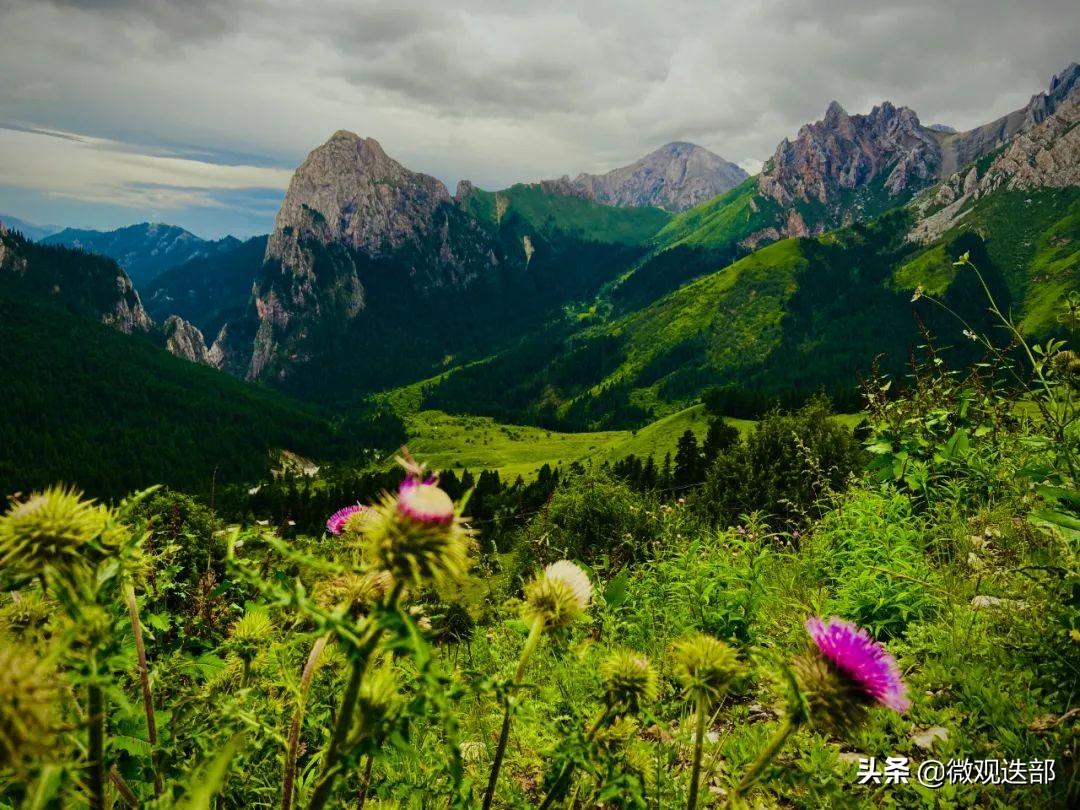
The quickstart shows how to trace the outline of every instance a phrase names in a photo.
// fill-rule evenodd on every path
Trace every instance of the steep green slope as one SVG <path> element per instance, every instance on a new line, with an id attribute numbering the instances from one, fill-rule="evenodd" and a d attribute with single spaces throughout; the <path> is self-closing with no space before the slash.
<path id="1" fill-rule="evenodd" d="M 454 412 L 486 413 L 505 421 L 522 421 L 573 430 L 636 427 L 691 404 L 705 389 L 720 388 L 724 413 L 752 416 L 779 398 L 793 403 L 823 389 L 845 410 L 858 405 L 857 381 L 879 362 L 887 369 L 901 372 L 913 348 L 922 342 L 922 326 L 951 341 L 961 328 L 946 311 L 927 301 L 911 302 L 911 293 L 894 282 L 894 275 L 920 248 L 906 240 L 912 214 L 901 210 L 866 225 L 859 224 L 817 239 L 791 239 L 778 242 L 682 287 L 643 308 L 606 321 L 573 325 L 566 319 L 488 361 L 457 370 L 430 383 L 424 390 L 424 406 Z M 970 274 L 947 286 L 944 302 L 974 326 L 989 326 L 981 290 Z M 984 259 L 988 279 L 1004 306 L 1012 299 L 997 266 Z M 967 249 L 982 257 L 981 242 L 970 234 L 949 244 L 953 256 Z M 955 351 L 964 356 L 972 350 L 961 343 Z"/>
<path id="2" fill-rule="evenodd" d="M 730 245 L 744 239 L 755 232 L 775 225 L 781 212 L 776 203 L 757 194 L 757 177 L 751 177 L 735 188 L 676 216 L 656 235 L 659 246 L 671 248 L 680 245 L 717 248 Z"/>
<path id="3" fill-rule="evenodd" d="M 582 198 L 549 192 L 534 184 L 518 184 L 497 193 L 473 188 L 465 199 L 466 208 L 476 217 L 487 222 L 500 222 L 510 216 L 517 216 L 526 223 L 548 235 L 558 231 L 577 240 L 624 244 L 639 244 L 653 237 L 671 218 L 671 214 L 658 208 L 650 207 L 618 207 L 605 205 Z"/>
<path id="4" fill-rule="evenodd" d="M 947 289 L 955 279 L 957 271 L 952 262 L 957 252 L 950 247 L 964 238 L 977 237 L 986 252 L 980 270 L 989 265 L 1004 277 L 1024 332 L 1041 337 L 1060 330 L 1059 316 L 1065 296 L 1080 289 L 1080 188 L 1068 187 L 1025 190 L 999 189 L 973 202 L 957 224 L 896 270 L 896 282 L 905 288 L 914 289 L 917 285 L 933 295 Z"/>
<path id="5" fill-rule="evenodd" d="M 229 251 L 193 259 L 163 272 L 152 281 L 143 292 L 144 305 L 152 318 L 160 324 L 171 315 L 177 315 L 194 324 L 211 342 L 225 322 L 242 314 L 249 303 L 252 286 L 261 266 L 266 249 L 267 236 L 259 236 L 246 241 Z"/>
<path id="6" fill-rule="evenodd" d="M 140 337 L 127 336 L 49 303 L 0 293 L 0 338 L 5 366 L 0 385 L 0 494 L 63 481 L 76 483 L 93 494 L 110 498 L 158 482 L 192 491 L 208 491 L 212 483 L 253 479 L 268 471 L 271 450 L 286 448 L 314 458 L 361 458 L 366 447 L 397 444 L 404 436 L 396 417 L 375 418 L 363 413 L 335 423 L 274 393 L 246 385 L 222 373 L 175 358 Z"/>

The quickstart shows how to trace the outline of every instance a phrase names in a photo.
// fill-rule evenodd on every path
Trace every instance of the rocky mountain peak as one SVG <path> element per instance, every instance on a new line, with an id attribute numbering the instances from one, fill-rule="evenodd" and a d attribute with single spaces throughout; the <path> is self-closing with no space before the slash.
<path id="1" fill-rule="evenodd" d="M 409 170 L 388 156 L 376 140 L 340 130 L 321 146 L 312 151 L 294 174 L 276 220 L 267 248 L 267 259 L 279 259 L 301 273 L 311 271 L 298 250 L 299 243 L 307 238 L 324 244 L 342 243 L 374 256 L 394 250 L 426 228 L 435 209 L 451 199 L 447 188 L 436 178 Z"/>
<path id="2" fill-rule="evenodd" d="M 783 140 L 761 174 L 758 183 L 759 192 L 782 205 L 815 201 L 823 205 L 830 203 L 841 190 L 858 190 L 879 182 L 892 197 L 925 186 L 934 179 L 941 160 L 940 148 L 932 133 L 921 125 L 915 111 L 885 101 L 866 114 L 850 115 L 834 100 L 820 121 L 803 125 L 794 141 Z"/>
<path id="3" fill-rule="evenodd" d="M 567 178 L 541 183 L 542 187 L 560 193 L 580 196 L 605 204 L 619 206 L 655 206 L 673 211 L 682 211 L 716 196 L 736 186 L 748 177 L 743 169 L 702 147 L 683 141 L 673 141 L 633 163 L 602 174 L 580 174 L 572 180 Z"/>

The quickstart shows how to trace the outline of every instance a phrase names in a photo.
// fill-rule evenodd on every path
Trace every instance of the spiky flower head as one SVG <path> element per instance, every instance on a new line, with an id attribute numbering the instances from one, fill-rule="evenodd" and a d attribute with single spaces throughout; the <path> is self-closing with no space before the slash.
<path id="1" fill-rule="evenodd" d="M 38 590 L 28 590 L 20 592 L 11 592 L 9 599 L 0 608 L 0 634 L 5 631 L 17 637 L 40 632 L 46 628 L 57 609 L 57 604 L 46 597 Z"/>
<path id="2" fill-rule="evenodd" d="M 119 528 L 108 509 L 83 498 L 81 492 L 73 488 L 54 486 L 13 505 L 0 519 L 0 569 L 27 578 L 39 576 L 49 569 L 65 575 L 85 566 L 93 550 L 99 551 L 118 542 Z M 95 541 L 101 548 L 89 548 Z"/>
<path id="3" fill-rule="evenodd" d="M 637 714 L 642 706 L 655 700 L 658 693 L 658 678 L 647 657 L 637 652 L 629 650 L 615 651 L 601 664 L 600 673 L 603 683 L 605 705 L 618 714 Z"/>
<path id="4" fill-rule="evenodd" d="M 676 643 L 673 650 L 676 664 L 676 672 L 686 698 L 695 702 L 701 702 L 707 705 L 714 705 L 723 699 L 732 681 L 744 672 L 744 666 L 738 661 L 735 651 L 724 642 L 702 633 L 697 633 Z"/>
<path id="5" fill-rule="evenodd" d="M 0 637 L 0 773 L 10 769 L 18 771 L 29 761 L 50 751 L 52 706 L 55 695 L 56 677 L 27 647 L 8 638 Z"/>
<path id="6" fill-rule="evenodd" d="M 322 607 L 329 610 L 343 609 L 354 618 L 367 614 L 372 606 L 383 599 L 389 591 L 392 583 L 390 575 L 383 571 L 373 571 L 360 574 L 352 572 L 343 573 L 318 583 L 314 590 L 315 601 Z"/>
<path id="7" fill-rule="evenodd" d="M 334 535 L 340 535 L 344 531 L 346 526 L 350 519 L 359 514 L 362 514 L 368 510 L 368 507 L 360 504 L 347 506 L 338 510 L 327 520 L 326 527 L 328 532 Z"/>
<path id="8" fill-rule="evenodd" d="M 586 573 L 575 564 L 567 560 L 561 560 L 547 566 L 539 576 L 524 588 L 525 601 L 524 610 L 526 620 L 530 622 L 541 617 L 549 628 L 556 628 L 568 625 L 584 613 L 588 608 L 592 598 L 592 585 Z"/>
<path id="9" fill-rule="evenodd" d="M 906 711 L 910 705 L 897 663 L 881 644 L 873 640 L 867 631 L 834 616 L 826 624 L 817 618 L 809 618 L 806 623 L 806 629 L 821 655 L 856 683 L 871 700 L 900 712 Z"/>
<path id="10" fill-rule="evenodd" d="M 813 616 L 804 624 L 815 646 L 813 652 L 794 661 L 793 670 L 809 707 L 812 720 L 837 734 L 845 734 L 862 722 L 869 707 L 878 703 L 901 713 L 910 707 L 910 702 L 895 659 L 864 630 L 849 622 L 834 617 L 825 622 Z"/>
<path id="11" fill-rule="evenodd" d="M 364 518 L 359 537 L 364 559 L 373 569 L 389 573 L 395 582 L 418 587 L 428 583 L 439 584 L 459 581 L 466 573 L 471 563 L 470 555 L 473 546 L 472 533 L 446 494 L 434 484 L 407 479 L 397 495 L 386 493 Z"/>
<path id="12" fill-rule="evenodd" d="M 249 663 L 254 660 L 257 655 L 267 647 L 274 635 L 274 624 L 266 612 L 262 610 L 253 610 L 248 612 L 234 624 L 230 633 L 229 646 L 234 653 L 243 661 Z"/>

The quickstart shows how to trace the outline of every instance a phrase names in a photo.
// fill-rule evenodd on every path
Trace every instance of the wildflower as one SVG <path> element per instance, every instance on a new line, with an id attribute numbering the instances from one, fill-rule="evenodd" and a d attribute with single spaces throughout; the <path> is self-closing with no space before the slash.
<path id="1" fill-rule="evenodd" d="M 355 504 L 338 510 L 327 520 L 326 527 L 328 532 L 334 535 L 339 535 L 344 531 L 346 524 L 353 516 L 366 512 L 369 507 L 359 504 Z"/>
<path id="2" fill-rule="evenodd" d="M 430 478 L 424 482 L 412 477 L 402 484 L 397 496 L 386 492 L 364 517 L 362 536 L 363 553 L 366 560 L 376 570 L 387 571 L 396 583 L 418 586 L 429 582 L 440 583 L 457 581 L 463 577 L 471 562 L 472 533 L 456 510 L 452 501 Z"/>
<path id="3" fill-rule="evenodd" d="M 592 600 L 592 584 L 583 570 L 569 560 L 561 560 L 547 566 L 542 574 L 525 587 L 525 616 L 531 622 L 541 618 L 547 627 L 554 628 L 567 625 L 584 613 Z"/>
<path id="4" fill-rule="evenodd" d="M 17 770 L 29 760 L 49 752 L 51 732 L 50 724 L 56 679 L 33 654 L 29 648 L 0 637 L 0 773 L 10 768 Z"/>
<path id="5" fill-rule="evenodd" d="M 380 571 L 361 574 L 350 572 L 344 573 L 319 583 L 315 587 L 314 594 L 316 602 L 326 609 L 334 610 L 344 608 L 349 615 L 355 617 L 366 614 L 372 605 L 383 599 L 390 589 L 392 581 L 388 573 Z"/>
<path id="6" fill-rule="evenodd" d="M 412 478 L 406 478 L 400 485 L 397 501 L 398 510 L 402 516 L 424 524 L 448 524 L 453 520 L 455 511 L 453 502 L 447 493 L 437 486 L 433 477 L 422 481 Z"/>
<path id="7" fill-rule="evenodd" d="M 40 575 L 49 567 L 69 574 L 76 568 L 85 565 L 87 545 L 96 539 L 115 540 L 115 529 L 107 509 L 83 498 L 79 490 L 52 486 L 41 493 L 34 493 L 28 500 L 14 505 L 0 520 L 0 569 L 28 577 Z"/>
<path id="8" fill-rule="evenodd" d="M 685 696 L 696 702 L 713 705 L 722 699 L 732 680 L 743 672 L 744 666 L 738 662 L 735 652 L 725 643 L 707 635 L 698 633 L 677 643 L 674 649 L 677 671 Z"/>
<path id="9" fill-rule="evenodd" d="M 633 651 L 616 651 L 601 664 L 600 673 L 603 680 L 604 701 L 608 708 L 618 714 L 633 714 L 638 712 L 642 705 L 656 700 L 658 690 L 658 683 L 656 674 L 646 656 Z"/>
<path id="10" fill-rule="evenodd" d="M 812 654 L 795 659 L 794 668 L 796 677 L 809 705 L 811 717 L 834 733 L 843 734 L 854 728 L 864 719 L 867 709 L 876 703 L 900 712 L 905 711 L 910 705 L 895 659 L 865 631 L 848 622 L 833 617 L 824 624 L 820 618 L 809 618 L 805 626 L 816 648 Z"/>

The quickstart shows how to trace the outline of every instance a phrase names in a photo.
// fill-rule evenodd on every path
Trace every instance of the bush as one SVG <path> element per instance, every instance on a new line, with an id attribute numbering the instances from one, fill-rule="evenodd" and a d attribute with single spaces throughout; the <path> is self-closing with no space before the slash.
<path id="1" fill-rule="evenodd" d="M 745 442 L 735 443 L 719 454 L 709 471 L 705 484 L 693 500 L 694 507 L 712 522 L 725 526 L 735 524 L 741 515 L 759 511 L 765 513 L 771 526 L 776 529 L 789 528 L 806 523 L 824 495 L 844 489 L 851 475 L 860 468 L 863 455 L 851 431 L 831 419 L 827 402 L 817 398 L 795 413 L 771 412 L 759 423 Z"/>
<path id="2" fill-rule="evenodd" d="M 543 565 L 558 559 L 575 559 L 594 564 L 605 560 L 615 567 L 644 558 L 659 529 L 659 505 L 652 499 L 634 491 L 627 485 L 616 480 L 606 471 L 590 470 L 581 475 L 570 478 L 554 492 L 546 507 L 531 521 L 522 533 L 517 549 L 519 568 L 530 571 L 537 565 Z"/>

